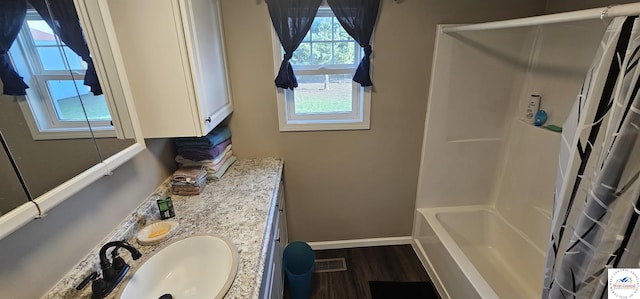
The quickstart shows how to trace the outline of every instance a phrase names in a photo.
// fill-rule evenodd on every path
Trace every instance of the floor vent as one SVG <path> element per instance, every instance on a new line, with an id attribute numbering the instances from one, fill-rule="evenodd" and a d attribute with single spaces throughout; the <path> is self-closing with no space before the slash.
<path id="1" fill-rule="evenodd" d="M 347 270 L 345 258 L 330 258 L 326 259 L 315 259 L 314 272 L 318 273 L 333 272 L 345 271 Z"/>

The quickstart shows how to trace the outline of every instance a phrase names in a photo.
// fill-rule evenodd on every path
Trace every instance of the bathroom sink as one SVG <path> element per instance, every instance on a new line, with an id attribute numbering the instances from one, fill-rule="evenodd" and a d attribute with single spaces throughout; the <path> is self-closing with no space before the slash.
<path id="1" fill-rule="evenodd" d="M 216 235 L 196 235 L 179 240 L 166 246 L 150 257 L 137 268 L 131 277 L 121 289 L 118 298 L 125 299 L 133 298 L 137 299 L 148 298 L 156 299 L 161 298 L 177 298 L 181 299 L 192 298 L 222 298 L 230 287 L 235 277 L 238 266 L 238 255 L 236 247 L 230 242 L 224 238 Z"/>

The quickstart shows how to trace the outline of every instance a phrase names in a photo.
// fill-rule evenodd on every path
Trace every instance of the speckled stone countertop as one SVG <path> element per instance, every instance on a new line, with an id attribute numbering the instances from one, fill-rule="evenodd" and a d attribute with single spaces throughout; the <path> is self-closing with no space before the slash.
<path id="1" fill-rule="evenodd" d="M 220 181 L 209 181 L 203 192 L 196 196 L 184 196 L 170 195 L 169 178 L 134 211 L 127 219 L 99 244 L 73 269 L 42 298 L 90 298 L 91 290 L 90 284 L 80 291 L 74 290 L 76 286 L 93 271 L 99 269 L 98 254 L 100 247 L 108 241 L 126 239 L 138 249 L 144 257 L 134 262 L 127 251 L 122 251 L 121 256 L 132 266 L 124 281 L 106 298 L 113 298 L 143 261 L 165 245 L 173 241 L 197 234 L 213 233 L 226 237 L 237 247 L 239 254 L 239 268 L 233 284 L 224 298 L 258 298 L 266 260 L 268 237 L 271 230 L 283 164 L 282 160 L 273 158 L 263 159 L 240 159 L 234 163 Z M 157 245 L 147 246 L 138 245 L 135 239 L 136 233 L 146 225 L 159 221 L 159 214 L 155 200 L 171 196 L 176 216 L 170 219 L 179 223 L 176 233 L 172 237 Z"/>

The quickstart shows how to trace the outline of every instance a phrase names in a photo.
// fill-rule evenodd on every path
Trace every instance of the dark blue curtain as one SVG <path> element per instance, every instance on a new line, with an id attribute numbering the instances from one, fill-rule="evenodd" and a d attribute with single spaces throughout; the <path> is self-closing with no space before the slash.
<path id="1" fill-rule="evenodd" d="M 327 0 L 330 7 L 336 17 L 347 33 L 357 41 L 364 50 L 364 56 L 357 69 L 354 75 L 353 81 L 360 83 L 362 87 L 372 86 L 372 82 L 370 76 L 370 56 L 372 52 L 372 48 L 370 42 L 377 18 L 380 4 L 380 0 Z"/>
<path id="2" fill-rule="evenodd" d="M 83 84 L 89 86 L 94 95 L 101 95 L 102 91 L 87 44 L 85 40 L 75 7 L 72 0 L 57 0 L 53 1 L 41 0 L 29 0 L 30 4 L 35 8 L 40 15 L 49 25 L 66 45 L 70 48 L 88 64 Z M 47 8 L 47 1 L 49 6 Z"/>
<path id="3" fill-rule="evenodd" d="M 26 95 L 25 91 L 28 87 L 20 76 L 15 71 L 9 59 L 8 51 L 19 32 L 23 24 L 26 14 L 26 0 L 0 0 L 0 78 L 3 83 L 3 94 L 8 95 Z"/>
<path id="4" fill-rule="evenodd" d="M 285 51 L 284 58 L 280 67 L 279 72 L 275 80 L 275 85 L 280 88 L 293 90 L 298 84 L 291 65 L 289 61 L 292 57 L 293 53 L 298 47 L 309 30 L 315 17 L 322 0 L 268 0 L 266 1 L 274 28 Z"/>

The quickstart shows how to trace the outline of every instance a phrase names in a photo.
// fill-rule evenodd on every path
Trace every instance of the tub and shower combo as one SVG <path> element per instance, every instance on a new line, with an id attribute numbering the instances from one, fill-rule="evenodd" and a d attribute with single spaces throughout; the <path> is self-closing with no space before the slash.
<path id="1" fill-rule="evenodd" d="M 441 25 L 438 29 L 417 194 L 412 245 L 443 298 L 541 298 L 547 245 L 551 221 L 560 147 L 562 134 L 524 121 L 526 106 L 532 95 L 541 95 L 541 107 L 549 117 L 544 125 L 562 126 L 574 102 L 606 28 L 600 18 L 603 8 L 577 12 L 473 25 Z M 633 15 L 640 13 L 640 4 L 620 5 L 618 15 Z"/>

